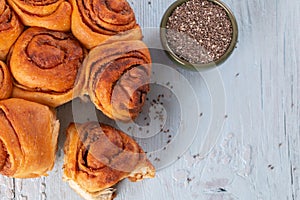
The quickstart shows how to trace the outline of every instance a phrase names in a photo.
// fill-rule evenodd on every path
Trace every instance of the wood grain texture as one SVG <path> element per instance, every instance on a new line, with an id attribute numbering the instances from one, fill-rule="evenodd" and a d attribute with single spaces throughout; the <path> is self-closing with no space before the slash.
<path id="1" fill-rule="evenodd" d="M 231 8 L 237 19 L 239 27 L 239 41 L 234 52 L 228 60 L 218 68 L 222 76 L 226 93 L 227 111 L 225 118 L 225 124 L 215 148 L 205 157 L 198 156 L 198 142 L 202 138 L 197 138 L 191 147 L 178 161 L 167 167 L 158 171 L 157 178 L 138 183 L 131 183 L 125 179 L 118 187 L 118 200 L 133 199 L 154 200 L 180 200 L 184 199 L 215 200 L 230 200 L 234 199 L 251 200 L 283 199 L 292 200 L 300 199 L 300 75 L 300 28 L 299 24 L 300 14 L 300 0 L 259 0 L 255 1 L 241 0 L 223 0 Z M 77 200 L 82 199 L 76 194 L 61 180 L 63 155 L 62 146 L 64 139 L 64 132 L 68 122 L 72 121 L 72 115 L 64 115 L 73 111 L 70 103 L 59 108 L 58 114 L 63 124 L 60 137 L 60 142 L 56 165 L 48 177 L 26 180 L 11 179 L 4 177 L 0 177 L 0 199 L 36 200 L 45 199 L 54 200 L 58 199 Z M 158 27 L 164 11 L 174 0 L 129 0 L 136 13 L 138 23 L 144 28 L 149 27 Z M 191 79 L 195 78 L 195 73 L 189 72 L 182 72 Z M 155 54 L 157 61 L 161 58 L 166 59 L 164 55 Z M 91 120 L 90 117 L 81 116 L 83 121 Z M 203 117 L 210 114 L 203 112 Z M 164 61 L 171 65 L 171 62 Z"/>

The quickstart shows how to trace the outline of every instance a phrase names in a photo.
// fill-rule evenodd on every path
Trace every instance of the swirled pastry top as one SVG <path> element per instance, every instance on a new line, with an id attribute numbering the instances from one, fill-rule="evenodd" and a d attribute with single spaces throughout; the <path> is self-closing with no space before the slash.
<path id="1" fill-rule="evenodd" d="M 155 169 L 154 168 L 147 159 L 144 152 L 134 140 L 122 132 L 107 125 L 96 123 L 98 122 L 89 122 L 91 123 L 79 124 L 72 124 L 68 127 L 67 134 L 67 138 L 64 151 L 65 155 L 64 172 L 66 180 L 71 180 L 79 185 L 81 189 L 89 193 L 100 192 L 114 185 L 123 179 L 127 177 L 134 181 L 140 180 L 146 178 L 154 177 L 155 173 Z"/>
<path id="2" fill-rule="evenodd" d="M 12 90 L 12 82 L 10 73 L 5 63 L 1 61 L 0 62 L 0 100 L 3 99 L 10 97 Z"/>
<path id="3" fill-rule="evenodd" d="M 59 123 L 56 119 L 55 113 L 46 106 L 33 102 L 28 101 L 21 99 L 12 98 L 10 99 L 0 101 L 0 173 L 9 177 L 22 178 L 32 178 L 44 175 L 53 167 L 55 159 L 55 155 L 57 147 L 57 139 L 59 128 Z"/>
<path id="4" fill-rule="evenodd" d="M 62 31 L 66 31 L 70 30 L 71 22 L 71 13 L 72 9 L 70 3 L 64 0 L 25 0 L 27 1 L 21 0 L 7 0 L 11 6 L 19 16 L 23 23 L 28 26 L 35 26 L 42 27 L 53 30 Z"/>
<path id="5" fill-rule="evenodd" d="M 32 27 L 28 29 L 18 38 L 12 51 L 9 63 L 10 69 L 14 78 L 16 83 L 30 90 L 59 93 L 65 92 L 71 89 L 74 85 L 79 68 L 84 57 L 84 50 L 76 39 L 71 35 L 67 33 L 52 31 L 42 28 Z"/>
<path id="6" fill-rule="evenodd" d="M 5 60 L 9 50 L 17 38 L 21 33 L 23 30 L 23 26 L 14 12 L 8 5 L 5 0 L 0 0 L 0 60 Z"/>
<path id="7" fill-rule="evenodd" d="M 96 107 L 101 110 L 104 114 L 113 119 L 124 121 L 129 121 L 133 119 L 137 116 L 145 102 L 146 95 L 149 91 L 149 86 L 151 71 L 151 58 L 150 53 L 146 45 L 141 41 L 135 40 L 133 41 L 121 41 L 110 44 L 102 45 L 98 46 L 90 51 L 86 60 L 85 61 L 85 75 L 86 89 Z"/>
<path id="8" fill-rule="evenodd" d="M 81 0 L 71 0 L 72 6 L 73 6 L 71 28 L 74 35 L 84 44 L 86 48 L 90 49 L 104 42 L 112 41 L 125 40 L 136 40 L 142 38 L 142 34 L 139 26 L 137 25 L 134 13 L 128 2 L 125 0 L 89 0 L 85 1 Z"/>

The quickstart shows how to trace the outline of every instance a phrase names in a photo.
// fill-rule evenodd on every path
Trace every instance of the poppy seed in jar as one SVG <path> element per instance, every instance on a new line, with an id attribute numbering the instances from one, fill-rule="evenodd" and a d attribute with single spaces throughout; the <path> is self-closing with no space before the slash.
<path id="1" fill-rule="evenodd" d="M 233 36 L 233 28 L 229 17 L 227 14 L 226 10 L 219 5 L 209 0 L 190 0 L 183 3 L 177 7 L 169 17 L 166 26 L 166 36 L 167 42 L 170 48 L 177 56 L 186 61 L 193 64 L 206 64 L 217 60 L 223 56 L 229 47 Z"/>

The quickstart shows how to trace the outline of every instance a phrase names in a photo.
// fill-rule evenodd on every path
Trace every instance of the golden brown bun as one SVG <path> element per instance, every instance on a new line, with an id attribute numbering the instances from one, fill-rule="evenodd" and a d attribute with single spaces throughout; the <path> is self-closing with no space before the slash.
<path id="1" fill-rule="evenodd" d="M 59 128 L 59 124 L 53 111 L 46 106 L 34 102 L 13 98 L 0 101 L 0 173 L 6 176 L 18 178 L 32 178 L 47 175 L 47 172 L 53 168 L 57 146 L 57 140 Z"/>
<path id="2" fill-rule="evenodd" d="M 146 95 L 149 91 L 149 86 L 151 66 L 151 59 L 149 51 L 146 45 L 142 41 L 137 40 L 133 41 L 121 41 L 110 44 L 102 45 L 96 47 L 90 51 L 87 58 L 84 63 L 85 69 L 85 77 L 80 79 L 85 83 L 83 93 L 89 95 L 96 107 L 109 117 L 116 120 L 129 121 L 138 115 L 145 101 Z"/>
<path id="3" fill-rule="evenodd" d="M 10 48 L 16 40 L 23 30 L 23 26 L 14 12 L 8 5 L 5 0 L 0 0 L 0 60 L 5 60 Z"/>
<path id="4" fill-rule="evenodd" d="M 14 79 L 13 97 L 22 98 L 48 105 L 52 107 L 57 107 L 73 99 L 73 91 L 77 77 L 77 74 L 84 58 L 85 54 L 85 50 L 80 45 L 78 41 L 70 34 L 62 32 L 48 30 L 43 28 L 31 27 L 25 31 L 17 40 L 12 50 L 8 59 L 8 64 Z"/>
<path id="5" fill-rule="evenodd" d="M 5 99 L 9 97 L 10 97 L 12 90 L 12 82 L 10 73 L 5 63 L 1 61 L 0 62 L 0 100 Z"/>
<path id="6" fill-rule="evenodd" d="M 90 49 L 103 43 L 110 43 L 114 41 L 125 40 L 138 40 L 142 38 L 141 28 L 136 23 L 135 16 L 133 11 L 129 4 L 126 0 L 106 0 L 94 1 L 96 0 L 87 1 L 71 0 L 72 8 L 73 6 L 71 29 L 76 38 L 87 48 Z"/>
<path id="7" fill-rule="evenodd" d="M 69 31 L 71 23 L 71 16 L 72 8 L 69 2 L 62 0 L 46 0 L 42 1 L 38 0 L 7 0 L 10 5 L 19 16 L 23 23 L 27 26 L 35 26 L 42 27 L 53 30 L 62 31 Z"/>
<path id="8" fill-rule="evenodd" d="M 83 124 L 70 124 L 67 130 L 67 137 L 64 149 L 65 154 L 64 163 L 64 179 L 69 182 L 70 186 L 78 192 L 79 194 L 87 199 L 112 199 L 114 196 L 114 191 L 113 186 L 123 179 L 128 178 L 132 181 L 137 181 L 146 178 L 151 178 L 155 176 L 155 170 L 153 166 L 149 161 L 141 148 L 136 142 L 123 132 L 106 125 L 95 122 L 91 122 Z"/>

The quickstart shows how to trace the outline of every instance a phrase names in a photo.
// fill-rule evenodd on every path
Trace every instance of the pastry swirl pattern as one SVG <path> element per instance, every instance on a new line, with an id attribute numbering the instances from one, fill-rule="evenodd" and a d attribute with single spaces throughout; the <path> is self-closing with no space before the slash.
<path id="1" fill-rule="evenodd" d="M 24 27 L 20 21 L 15 13 L 6 2 L 5 0 L 0 0 L 0 60 L 5 60 L 10 48 L 18 37 L 22 32 Z"/>
<path id="2" fill-rule="evenodd" d="M 84 63 L 86 72 L 85 73 L 85 84 L 83 93 L 88 94 L 96 107 L 109 117 L 116 120 L 125 121 L 129 121 L 137 117 L 145 101 L 146 96 L 150 88 L 149 86 L 151 69 L 151 59 L 149 51 L 147 47 L 143 42 L 138 40 L 134 41 L 122 41 L 96 47 L 90 51 L 88 56 Z"/>
<path id="3" fill-rule="evenodd" d="M 59 128 L 59 123 L 56 119 L 55 113 L 46 106 L 34 102 L 14 98 L 0 101 L 0 173 L 6 176 L 18 178 L 32 178 L 47 175 L 47 172 L 52 169 L 55 159 L 55 155 L 57 148 L 57 139 Z"/>
<path id="4" fill-rule="evenodd" d="M 78 42 L 71 34 L 55 31 L 48 30 L 43 28 L 31 27 L 24 32 L 18 39 L 11 52 L 9 59 L 9 65 L 14 81 L 13 96 L 34 101 L 54 107 L 58 106 L 69 101 L 73 98 L 73 90 L 75 86 L 78 71 L 82 64 L 85 55 L 85 51 Z"/>
<path id="5" fill-rule="evenodd" d="M 73 7 L 71 28 L 74 35 L 84 44 L 86 48 L 90 49 L 100 44 L 105 42 L 109 42 L 121 40 L 137 40 L 142 38 L 142 34 L 139 25 L 137 25 L 134 13 L 128 2 L 125 0 L 89 0 L 85 1 L 81 0 L 71 0 L 72 5 Z"/>
<path id="6" fill-rule="evenodd" d="M 18 14 L 24 25 L 29 26 L 34 26 L 43 27 L 51 30 L 64 31 L 69 31 L 71 24 L 71 17 L 72 8 L 70 3 L 64 0 L 42 0 L 44 1 L 36 0 L 7 0 L 8 2 L 15 11 Z"/>
<path id="7" fill-rule="evenodd" d="M 114 189 L 110 188 L 123 179 L 128 178 L 132 181 L 142 180 L 144 178 L 152 178 L 155 174 L 155 170 L 154 168 L 147 159 L 144 152 L 134 140 L 122 132 L 112 127 L 96 122 L 90 122 L 83 124 L 70 124 L 67 130 L 67 138 L 64 150 L 65 154 L 64 165 L 64 175 L 66 180 L 71 182 L 70 186 L 75 186 L 74 190 L 79 188 L 87 194 L 97 196 L 101 196 L 105 199 L 112 199 Z"/>
<path id="8" fill-rule="evenodd" d="M 12 82 L 10 73 L 5 63 L 1 61 L 0 62 L 0 100 L 3 99 L 9 98 L 11 94 L 12 90 Z"/>

